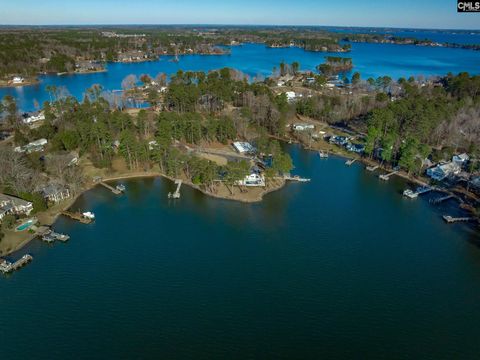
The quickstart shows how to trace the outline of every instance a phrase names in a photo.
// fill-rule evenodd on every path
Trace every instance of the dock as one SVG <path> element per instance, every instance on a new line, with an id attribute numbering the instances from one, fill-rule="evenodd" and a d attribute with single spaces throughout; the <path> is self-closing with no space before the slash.
<path id="1" fill-rule="evenodd" d="M 355 159 L 350 159 L 352 160 L 347 160 L 345 163 L 345 165 L 350 166 L 357 160 Z"/>
<path id="2" fill-rule="evenodd" d="M 391 176 L 397 173 L 398 173 L 398 171 L 394 171 L 392 172 L 387 174 L 379 175 L 379 179 L 386 181 L 388 181 Z"/>
<path id="3" fill-rule="evenodd" d="M 61 214 L 74 220 L 76 220 L 84 224 L 90 224 L 93 220 L 94 219 L 88 218 L 87 218 L 80 213 L 78 212 L 62 211 Z"/>
<path id="4" fill-rule="evenodd" d="M 48 231 L 41 236 L 42 241 L 43 241 L 47 243 L 52 243 L 56 241 L 60 241 L 65 242 L 69 240 L 70 238 L 70 236 L 63 234 L 57 233 L 53 231 Z"/>
<path id="5" fill-rule="evenodd" d="M 455 195 L 450 194 L 449 195 L 434 199 L 432 199 L 431 198 L 430 203 L 435 205 L 443 202 L 448 200 L 455 197 L 453 196 Z"/>
<path id="6" fill-rule="evenodd" d="M 468 222 L 473 220 L 473 218 L 469 217 L 453 217 L 449 215 L 444 215 L 443 218 L 447 223 L 465 222 Z"/>
<path id="7" fill-rule="evenodd" d="M 366 169 L 368 171 L 373 172 L 379 168 L 379 165 L 374 165 L 376 166 L 367 166 Z"/>
<path id="8" fill-rule="evenodd" d="M 180 198 L 180 190 L 183 182 L 180 179 L 176 179 L 178 180 L 175 180 L 175 185 L 176 183 L 177 187 L 174 193 L 168 193 L 168 196 L 169 198 L 178 199 Z"/>
<path id="9" fill-rule="evenodd" d="M 103 186 L 109 190 L 116 195 L 121 195 L 122 193 L 123 192 L 118 189 L 119 188 L 115 188 L 106 183 L 102 181 L 100 181 L 99 184 Z"/>
<path id="10" fill-rule="evenodd" d="M 312 179 L 306 178 L 302 178 L 297 175 L 294 176 L 286 175 L 284 176 L 284 180 L 288 181 L 305 182 L 310 182 L 311 180 Z"/>
<path id="11" fill-rule="evenodd" d="M 12 263 L 6 260 L 2 259 L 0 259 L 0 272 L 4 273 L 5 274 L 17 270 L 33 260 L 33 258 L 30 254 L 26 254 L 16 261 Z"/>

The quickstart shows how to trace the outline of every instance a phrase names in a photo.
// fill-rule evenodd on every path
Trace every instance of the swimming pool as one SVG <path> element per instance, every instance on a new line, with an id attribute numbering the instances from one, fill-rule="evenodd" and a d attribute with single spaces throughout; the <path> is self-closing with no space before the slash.
<path id="1" fill-rule="evenodd" d="M 28 229 L 34 224 L 34 220 L 30 219 L 22 224 L 15 229 L 18 231 L 24 231 Z"/>

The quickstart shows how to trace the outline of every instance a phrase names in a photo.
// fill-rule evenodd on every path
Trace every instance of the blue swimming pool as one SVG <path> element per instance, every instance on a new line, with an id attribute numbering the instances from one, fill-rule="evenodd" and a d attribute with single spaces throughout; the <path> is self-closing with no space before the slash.
<path id="1" fill-rule="evenodd" d="M 30 219 L 22 224 L 15 229 L 18 231 L 24 231 L 28 229 L 34 224 L 34 220 Z"/>

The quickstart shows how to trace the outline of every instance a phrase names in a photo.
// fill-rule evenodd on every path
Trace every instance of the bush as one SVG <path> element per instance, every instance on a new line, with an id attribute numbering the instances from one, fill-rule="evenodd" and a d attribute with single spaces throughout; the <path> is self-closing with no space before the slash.
<path id="1" fill-rule="evenodd" d="M 14 215 L 8 214 L 9 215 L 5 215 L 2 221 L 2 228 L 5 229 L 11 229 L 13 228 L 16 221 L 16 217 Z"/>

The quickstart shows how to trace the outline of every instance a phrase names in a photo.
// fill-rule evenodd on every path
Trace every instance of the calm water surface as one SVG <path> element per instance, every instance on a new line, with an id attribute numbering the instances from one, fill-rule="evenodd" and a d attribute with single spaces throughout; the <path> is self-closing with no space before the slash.
<path id="1" fill-rule="evenodd" d="M 187 187 L 182 187 L 182 199 L 169 202 L 167 194 L 175 185 L 162 179 L 143 179 L 128 181 L 126 195 L 118 198 L 101 188 L 88 192 L 77 201 L 76 207 L 95 211 L 98 220 L 92 225 L 83 225 L 61 218 L 56 225 L 57 230 L 70 234 L 72 238 L 67 244 L 46 245 L 37 240 L 28 248 L 35 260 L 22 270 L 0 280 L 0 347 L 5 358 L 14 359 L 219 359 L 282 359 L 346 359 L 478 359 L 480 352 L 480 256 L 479 239 L 473 230 L 462 224 L 447 226 L 441 219 L 441 214 L 454 211 L 452 202 L 433 208 L 425 197 L 410 202 L 400 195 L 406 185 L 398 178 L 384 184 L 358 164 L 347 168 L 339 157 L 321 161 L 315 154 L 290 147 L 297 174 L 313 178 L 311 183 L 289 185 L 283 190 L 270 194 L 260 204 L 242 204 L 209 198 Z"/>
<path id="2" fill-rule="evenodd" d="M 49 85 L 66 88 L 68 92 L 79 99 L 83 99 L 85 90 L 95 84 L 101 84 L 105 90 L 116 90 L 121 89 L 121 82 L 127 75 L 132 74 L 139 76 L 143 74 L 149 74 L 154 77 L 160 72 L 171 75 L 179 70 L 207 71 L 227 67 L 238 69 L 251 77 L 266 76 L 271 74 L 273 67 L 278 67 L 281 61 L 289 63 L 296 61 L 300 62 L 302 70 L 314 70 L 316 66 L 324 61 L 324 57 L 330 55 L 339 56 L 336 54 L 309 52 L 296 48 L 269 49 L 259 44 L 248 44 L 238 47 L 233 47 L 231 55 L 221 56 L 213 56 L 191 55 L 181 56 L 178 63 L 172 62 L 170 57 L 162 57 L 159 61 L 129 64 L 114 63 L 108 64 L 108 72 L 102 73 L 60 76 L 54 75 L 41 76 L 39 85 L 11 88 L 0 88 L 0 98 L 8 94 L 16 97 L 20 108 L 26 111 L 34 110 L 35 103 L 42 104 L 50 98 L 45 88 Z M 444 75 L 449 72 L 456 73 L 466 71 L 477 75 L 480 71 L 480 51 L 445 48 L 423 47 L 408 45 L 376 44 L 357 43 L 352 45 L 351 53 L 341 55 L 353 58 L 354 71 L 359 71 L 364 79 L 387 75 L 397 79 L 398 77 Z"/>

